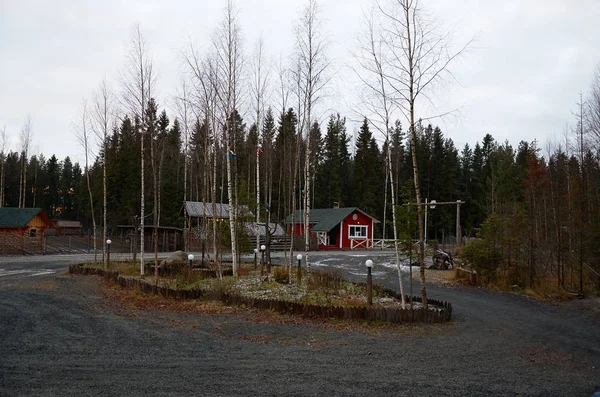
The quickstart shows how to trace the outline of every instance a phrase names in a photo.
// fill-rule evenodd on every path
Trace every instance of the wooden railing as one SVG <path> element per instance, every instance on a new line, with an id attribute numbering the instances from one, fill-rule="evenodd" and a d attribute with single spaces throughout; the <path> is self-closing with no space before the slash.
<path id="1" fill-rule="evenodd" d="M 393 248 L 396 246 L 394 244 L 395 240 L 393 239 L 373 239 L 372 249 L 373 248 L 384 249 L 388 249 Z"/>

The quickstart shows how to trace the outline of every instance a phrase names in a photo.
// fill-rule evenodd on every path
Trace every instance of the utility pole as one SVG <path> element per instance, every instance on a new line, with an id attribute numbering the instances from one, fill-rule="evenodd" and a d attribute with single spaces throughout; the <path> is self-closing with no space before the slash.
<path id="1" fill-rule="evenodd" d="M 260 234 L 259 230 L 260 230 L 259 226 L 260 216 L 260 155 L 261 151 L 260 146 L 258 143 L 258 121 L 257 124 L 257 138 L 256 161 L 256 222 L 255 226 L 256 240 L 256 250 L 258 251 L 260 248 Z M 267 228 L 265 226 L 265 232 L 267 232 Z"/>
<path id="2" fill-rule="evenodd" d="M 461 204 L 459 200 L 457 200 L 456 213 L 456 243 L 458 247 L 462 246 L 462 234 L 460 218 L 460 204 Z"/>
<path id="3" fill-rule="evenodd" d="M 459 200 L 447 202 L 438 202 L 435 200 L 428 201 L 425 197 L 425 202 L 420 204 L 420 205 L 425 207 L 424 215 L 425 217 L 424 224 L 425 222 L 425 243 L 427 238 L 426 230 L 428 209 L 429 208 L 435 209 L 434 208 L 439 205 L 456 205 L 457 208 L 456 213 L 456 231 L 457 245 L 460 246 L 462 242 L 461 235 L 462 231 L 460 223 L 460 206 L 466 202 Z M 408 203 L 403 206 L 414 205 L 418 205 L 415 203 Z"/>
<path id="4" fill-rule="evenodd" d="M 580 114 L 579 112 L 580 120 L 580 148 L 581 182 L 581 189 L 580 212 L 580 236 L 579 275 L 579 295 L 583 298 L 583 243 L 584 213 L 585 203 L 584 205 L 585 195 L 584 168 L 584 159 L 583 136 L 583 104 L 582 95 L 580 92 Z"/>

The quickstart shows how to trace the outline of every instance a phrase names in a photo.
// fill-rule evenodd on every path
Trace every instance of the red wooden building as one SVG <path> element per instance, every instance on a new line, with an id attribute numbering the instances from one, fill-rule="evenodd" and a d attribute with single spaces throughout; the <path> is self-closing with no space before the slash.
<path id="1" fill-rule="evenodd" d="M 380 221 L 356 207 L 345 207 L 347 208 L 310 209 L 309 229 L 311 233 L 311 237 L 316 240 L 319 249 L 330 250 L 372 248 L 374 235 L 374 225 Z M 304 228 L 303 211 L 297 210 L 294 214 L 294 221 L 292 225 L 292 214 L 286 218 L 287 230 L 291 235 L 293 229 L 294 235 L 304 235 Z"/>

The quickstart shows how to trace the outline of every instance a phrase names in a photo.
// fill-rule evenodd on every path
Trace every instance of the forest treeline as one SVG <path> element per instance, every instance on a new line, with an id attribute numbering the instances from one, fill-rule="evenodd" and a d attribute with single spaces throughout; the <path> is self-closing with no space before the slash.
<path id="1" fill-rule="evenodd" d="M 513 282 L 524 278 L 533 284 L 537 271 L 542 275 L 552 270 L 562 282 L 578 283 L 579 258 L 595 266 L 600 235 L 600 160 L 586 143 L 581 150 L 564 150 L 578 146 L 578 135 L 566 136 L 567 142 L 543 154 L 536 142 L 522 142 L 515 148 L 508 142 L 498 142 L 488 133 L 481 141 L 458 149 L 451 138 L 445 136 L 440 128 L 418 123 L 417 148 L 422 190 L 429 201 L 462 201 L 461 222 L 464 236 L 483 238 L 467 247 L 465 254 L 477 267 L 490 270 L 502 265 L 511 270 L 519 263 Z M 272 179 L 273 198 L 270 207 L 273 221 L 280 222 L 291 213 L 293 147 L 297 139 L 297 117 L 292 107 L 275 118 L 271 109 L 267 111 L 259 140 L 256 124 L 247 125 L 238 113 L 233 114 L 236 136 L 234 148 L 228 153 L 222 145 L 216 143 L 216 168 L 205 172 L 205 164 L 212 164 L 211 151 L 206 148 L 207 137 L 212 135 L 207 126 L 197 119 L 192 127 L 188 154 L 184 151 L 181 125 L 176 116 L 171 122 L 165 110 L 159 113 L 152 100 L 146 117 L 154 122 L 161 171 L 158 177 L 161 195 L 159 225 L 183 227 L 184 163 L 188 162 L 187 196 L 189 200 L 202 201 L 204 192 L 217 183 L 217 202 L 228 203 L 228 195 L 224 192 L 226 159 L 233 158 L 239 203 L 256 210 L 256 159 L 262 166 L 260 180 Z M 365 119 L 355 139 L 347 131 L 345 118 L 335 113 L 324 126 L 314 123 L 311 131 L 315 166 L 313 208 L 327 208 L 337 203 L 341 206 L 356 206 L 380 220 L 385 220 L 387 238 L 391 238 L 391 204 L 385 154 L 386 144 L 379 144 Z M 115 233 L 117 225 L 132 223 L 140 208 L 140 146 L 142 137 L 148 141 L 151 135 L 142 135 L 139 120 L 127 116 L 111 132 L 105 155 L 98 156 L 89 169 L 95 207 L 100 214 L 102 206 L 102 160 L 106 158 L 109 235 Z M 33 155 L 27 161 L 25 207 L 42 207 L 50 218 L 81 221 L 87 231 L 91 228 L 90 205 L 83 168 L 68 157 L 60 160 L 55 156 Z M 399 212 L 406 210 L 402 205 L 414 201 L 410 144 L 401 123 L 397 121 L 391 134 L 392 166 Z M 455 207 L 439 206 L 428 214 L 427 237 L 442 242 L 455 234 Z M 18 152 L 9 151 L 4 158 L 4 206 L 17 207 L 19 200 L 19 178 L 22 158 Z M 151 174 L 147 173 L 147 208 L 153 211 Z M 383 222 L 377 226 L 376 235 L 383 238 Z M 302 191 L 296 187 L 295 195 L 302 196 Z M 412 238 L 418 238 L 413 225 Z"/>
<path id="2" fill-rule="evenodd" d="M 480 141 L 459 147 L 439 127 L 419 120 L 420 97 L 435 103 L 436 91 L 445 78 L 452 79 L 450 67 L 468 45 L 453 50 L 447 36 L 427 28 L 428 21 L 413 2 L 398 0 L 384 2 L 367 13 L 357 43 L 355 71 L 361 101 L 359 115 L 323 114 L 319 104 L 330 86 L 332 73 L 322 21 L 316 0 L 309 0 L 294 25 L 295 45 L 288 65 L 266 63 L 262 39 L 257 42 L 251 57 L 245 55 L 236 6 L 229 0 L 209 47 L 201 52 L 193 42 L 182 55 L 185 71 L 169 114 L 156 96 L 156 77 L 148 45 L 139 26 L 134 27 L 116 89 L 103 80 L 89 105 L 83 102 L 75 134 L 85 152 L 85 164 L 29 152 L 32 130 L 30 118 L 21 130 L 19 151 L 6 150 L 6 130 L 0 131 L 0 205 L 43 208 L 50 218 L 82 221 L 86 230 L 97 230 L 102 218 L 103 241 L 116 231 L 117 225 L 138 223 L 157 226 L 185 227 L 184 202 L 188 200 L 232 204 L 228 225 L 234 272 L 237 268 L 238 207 L 246 204 L 261 222 L 280 222 L 295 209 L 301 209 L 306 223 L 312 208 L 357 206 L 381 221 L 375 236 L 419 241 L 421 293 L 425 307 L 424 238 L 445 242 L 456 236 L 456 207 L 441 206 L 428 210 L 428 223 L 424 225 L 424 201 L 465 201 L 461 208 L 462 237 L 480 237 L 464 248 L 463 256 L 490 282 L 533 286 L 549 277 L 563 289 L 583 288 L 584 278 L 589 281 L 598 270 L 600 222 L 600 68 L 588 95 L 581 97 L 573 127 L 565 133 L 564 141 L 539 148 L 536 141 L 513 144 L 484 134 Z M 215 219 L 196 235 L 212 244 L 216 259 L 217 239 Z M 349 131 L 346 116 L 363 120 L 358 132 Z M 140 227 L 143 262 L 144 227 Z M 309 238 L 306 234 L 304 247 L 309 251 Z M 402 275 L 399 270 L 399 285 L 402 292 Z"/>
<path id="3" fill-rule="evenodd" d="M 498 142 L 489 134 L 473 145 L 467 144 L 459 150 L 451 138 L 445 136 L 439 127 L 418 124 L 417 147 L 422 189 L 429 201 L 463 201 L 461 221 L 464 236 L 474 237 L 484 224 L 493 223 L 496 237 L 514 243 L 505 253 L 519 260 L 519 243 L 529 244 L 532 237 L 539 252 L 553 250 L 567 256 L 579 242 L 581 226 L 586 252 L 597 254 L 595 246 L 600 230 L 600 163 L 590 148 L 581 156 L 579 152 L 567 151 L 560 144 L 547 156 L 532 142 L 522 142 L 515 148 L 508 142 Z M 206 173 L 203 165 L 212 163 L 210 151 L 204 146 L 210 129 L 198 119 L 192 128 L 188 155 L 183 151 L 181 126 L 176 116 L 171 122 L 165 110 L 159 113 L 152 100 L 148 110 L 148 118 L 154 120 L 161 162 L 159 179 L 161 195 L 160 225 L 183 227 L 184 163 L 188 162 L 187 198 L 199 202 L 205 198 L 200 194 L 216 182 L 218 191 L 217 202 L 228 203 L 228 196 L 224 192 L 226 158 L 233 156 L 238 195 L 237 202 L 256 210 L 256 158 L 261 164 L 261 180 L 266 181 L 270 173 L 273 183 L 273 198 L 270 208 L 274 221 L 281 222 L 292 211 L 288 193 L 293 187 L 290 152 L 297 139 L 297 117 L 291 108 L 275 117 L 271 108 L 267 112 L 259 143 L 256 124 L 248 126 L 236 111 L 235 116 L 236 143 L 230 154 L 217 143 L 216 169 Z M 379 144 L 365 119 L 354 141 L 347 130 L 345 118 L 335 113 L 324 126 L 314 123 L 312 128 L 315 162 L 313 208 L 327 208 L 337 203 L 341 206 L 356 206 L 380 220 L 387 220 L 386 236 L 391 236 L 391 201 L 385 197 L 388 182 L 384 145 Z M 98 156 L 89 169 L 96 209 L 102 209 L 102 160 L 106 158 L 108 197 L 108 222 L 110 233 L 114 233 L 118 224 L 131 224 L 140 207 L 140 122 L 127 116 L 111 133 L 105 156 Z M 82 221 L 86 229 L 91 228 L 90 209 L 83 169 L 68 157 L 60 160 L 55 156 L 33 155 L 27 161 L 25 207 L 42 207 L 50 218 Z M 401 124 L 398 120 L 392 132 L 391 150 L 398 206 L 414 201 L 410 147 Z M 429 211 L 428 238 L 441 241 L 455 234 L 455 207 L 440 206 Z M 18 207 L 21 155 L 11 150 L 5 157 L 4 206 Z M 148 173 L 146 204 L 152 211 L 152 175 Z M 378 225 L 377 235 L 383 238 L 383 223 Z M 579 205 L 584 186 L 584 206 Z M 296 195 L 301 197 L 302 191 L 296 187 Z"/>

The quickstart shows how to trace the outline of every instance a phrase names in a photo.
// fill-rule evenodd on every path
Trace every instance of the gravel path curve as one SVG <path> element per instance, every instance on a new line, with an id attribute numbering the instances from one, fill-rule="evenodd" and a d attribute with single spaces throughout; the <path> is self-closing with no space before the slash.
<path id="1" fill-rule="evenodd" d="M 581 310 L 573 304 L 548 304 L 513 295 L 472 288 L 429 286 L 430 297 L 452 301 L 456 322 L 441 326 L 407 326 L 392 334 L 369 334 L 353 331 L 341 331 L 312 326 L 257 323 L 236 315 L 198 315 L 122 308 L 100 296 L 97 278 L 65 276 L 66 260 L 53 258 L 20 264 L 18 260 L 3 262 L 0 257 L 0 396 L 98 396 L 102 395 L 153 396 L 203 395 L 210 396 L 523 396 L 589 396 L 600 389 L 600 320 L 594 312 Z M 393 271 L 378 273 L 377 281 L 392 288 L 396 283 Z M 360 267 L 347 265 L 348 276 L 360 278 Z M 338 257 L 340 263 L 351 263 L 350 258 Z"/>

